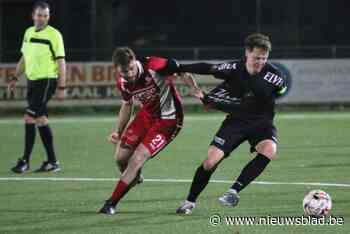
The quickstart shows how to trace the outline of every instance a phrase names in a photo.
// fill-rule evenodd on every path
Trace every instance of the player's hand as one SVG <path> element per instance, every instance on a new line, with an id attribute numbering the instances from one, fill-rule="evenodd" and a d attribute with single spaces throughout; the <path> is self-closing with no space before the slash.
<path id="1" fill-rule="evenodd" d="M 66 93 L 64 89 L 57 89 L 56 94 L 56 96 L 59 101 L 63 101 L 66 95 Z"/>
<path id="2" fill-rule="evenodd" d="M 109 142 L 113 144 L 117 144 L 119 142 L 120 138 L 120 134 L 116 132 L 113 132 L 109 135 L 108 140 Z"/>
<path id="3" fill-rule="evenodd" d="M 190 95 L 199 99 L 203 99 L 204 98 L 204 94 L 203 92 L 199 87 L 194 87 L 196 88 L 192 88 L 190 91 Z"/>
<path id="4" fill-rule="evenodd" d="M 16 90 L 16 86 L 18 79 L 14 76 L 12 77 L 11 77 L 9 82 L 8 85 L 8 92 L 10 93 L 15 91 Z"/>

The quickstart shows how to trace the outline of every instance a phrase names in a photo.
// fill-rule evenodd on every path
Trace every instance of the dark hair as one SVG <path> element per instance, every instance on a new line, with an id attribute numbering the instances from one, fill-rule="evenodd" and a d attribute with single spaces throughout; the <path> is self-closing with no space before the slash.
<path id="1" fill-rule="evenodd" d="M 46 8 L 50 9 L 50 7 L 48 3 L 44 1 L 38 1 L 34 3 L 33 7 L 33 11 L 34 11 L 38 8 L 46 9 Z"/>
<path id="2" fill-rule="evenodd" d="M 128 65 L 132 60 L 136 59 L 135 53 L 128 47 L 119 47 L 115 49 L 112 56 L 112 60 L 115 66 L 119 66 L 124 67 L 128 66 Z"/>
<path id="3" fill-rule="evenodd" d="M 264 49 L 271 52 L 272 46 L 271 42 L 268 36 L 260 33 L 254 33 L 247 36 L 244 41 L 244 45 L 246 49 L 250 50 L 250 51 L 254 49 L 255 47 Z"/>

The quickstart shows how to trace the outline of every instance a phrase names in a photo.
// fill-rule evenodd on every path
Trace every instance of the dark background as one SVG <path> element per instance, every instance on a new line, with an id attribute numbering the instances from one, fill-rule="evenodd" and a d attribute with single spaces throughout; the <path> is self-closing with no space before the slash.
<path id="1" fill-rule="evenodd" d="M 271 38 L 273 43 L 273 50 L 272 57 L 279 58 L 309 58 L 350 57 L 350 22 L 349 17 L 350 1 L 342 0 L 325 0 L 321 1 L 311 0 L 248 0 L 192 1 L 178 0 L 174 1 L 156 0 L 141 1 L 134 0 L 49 0 L 52 10 L 52 18 L 50 24 L 59 29 L 64 37 L 68 61 L 109 60 L 113 46 L 126 45 L 131 46 L 140 54 L 155 54 L 165 56 L 172 56 L 183 59 L 226 59 L 241 53 L 241 48 L 244 37 L 250 33 L 258 31 L 268 34 Z M 19 51 L 24 30 L 32 25 L 31 16 L 31 8 L 35 1 L 25 0 L 0 0 L 0 62 L 14 62 L 20 57 Z"/>

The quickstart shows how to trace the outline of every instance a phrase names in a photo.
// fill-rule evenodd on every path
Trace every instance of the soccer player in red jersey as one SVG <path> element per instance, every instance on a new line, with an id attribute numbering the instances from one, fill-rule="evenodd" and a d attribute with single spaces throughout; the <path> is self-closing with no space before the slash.
<path id="1" fill-rule="evenodd" d="M 112 57 L 116 72 L 117 86 L 121 93 L 122 99 L 122 103 L 118 118 L 118 126 L 115 131 L 110 136 L 110 141 L 117 145 L 115 156 L 119 169 L 122 174 L 111 196 L 100 210 L 100 213 L 110 214 L 114 214 L 116 205 L 129 190 L 136 183 L 140 180 L 140 171 L 147 160 L 153 157 L 163 149 L 174 139 L 181 129 L 183 122 L 183 111 L 180 97 L 171 79 L 175 75 L 174 72 L 178 66 L 176 60 L 153 57 L 149 57 L 142 60 L 137 60 L 133 51 L 129 48 L 124 47 L 115 49 Z M 189 73 L 179 74 L 184 83 L 188 85 L 193 93 L 199 90 L 192 76 Z M 134 100 L 138 100 L 141 104 L 141 109 L 136 115 L 132 122 L 128 125 L 132 112 Z"/>

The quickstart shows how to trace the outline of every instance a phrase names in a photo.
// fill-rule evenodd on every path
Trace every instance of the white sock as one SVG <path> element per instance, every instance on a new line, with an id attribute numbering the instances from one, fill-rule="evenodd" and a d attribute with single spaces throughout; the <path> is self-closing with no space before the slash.
<path id="1" fill-rule="evenodd" d="M 234 189 L 230 188 L 229 191 L 231 193 L 237 194 L 237 191 Z"/>
<path id="2" fill-rule="evenodd" d="M 186 200 L 185 199 L 185 203 L 189 203 L 194 206 L 195 206 L 196 203 Z"/>

